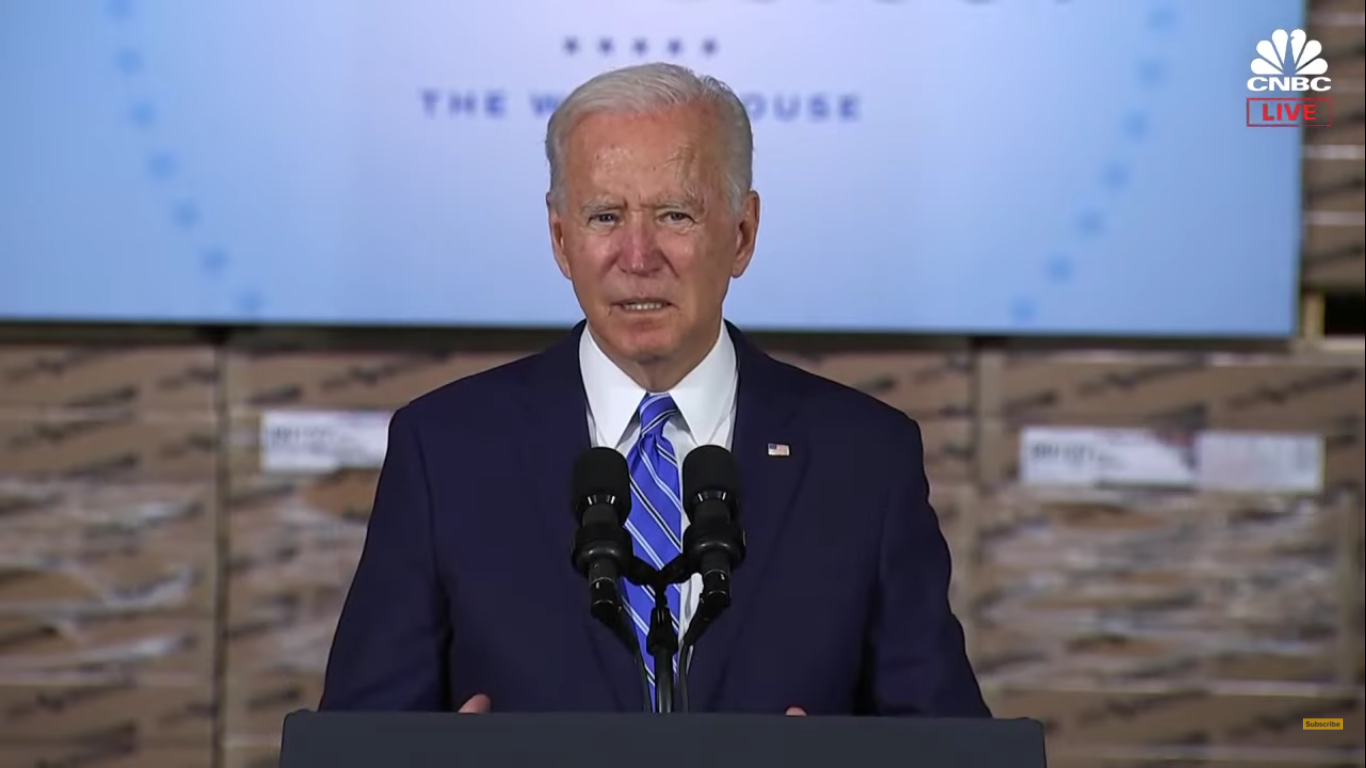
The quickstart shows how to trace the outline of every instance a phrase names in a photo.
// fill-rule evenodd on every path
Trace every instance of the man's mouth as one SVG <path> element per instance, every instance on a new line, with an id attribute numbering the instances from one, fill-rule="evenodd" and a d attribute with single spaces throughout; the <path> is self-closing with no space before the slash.
<path id="1" fill-rule="evenodd" d="M 639 300 L 632 300 L 618 303 L 617 306 L 628 312 L 645 312 L 661 310 L 668 306 L 668 302 L 656 299 L 643 299 Z"/>

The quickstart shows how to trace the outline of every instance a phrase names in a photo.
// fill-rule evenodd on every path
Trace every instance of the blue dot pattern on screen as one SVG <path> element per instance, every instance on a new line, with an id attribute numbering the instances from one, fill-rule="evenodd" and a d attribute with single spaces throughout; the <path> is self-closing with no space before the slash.
<path id="1" fill-rule="evenodd" d="M 204 213 L 199 199 L 177 188 L 175 183 L 181 170 L 181 161 L 174 152 L 162 145 L 163 138 L 155 135 L 158 113 L 155 99 L 143 96 L 131 101 L 128 116 L 134 127 L 153 137 L 159 146 L 147 156 L 145 169 L 149 180 L 166 188 L 174 201 L 168 213 L 168 223 L 195 237 L 202 237 Z M 198 267 L 207 280 L 219 283 L 230 276 L 231 263 L 227 251 L 218 244 L 202 244 L 194 248 Z M 114 66 L 120 76 L 135 79 L 146 72 L 148 63 L 143 51 L 137 45 L 127 44 L 115 51 Z M 136 0 L 108 0 L 106 8 L 108 17 L 121 26 L 125 34 L 136 31 Z M 261 295 L 253 290 L 238 290 L 232 299 L 233 309 L 243 317 L 258 317 L 263 301 Z"/>
<path id="2" fill-rule="evenodd" d="M 1076 213 L 1073 220 L 1073 232 L 1080 240 L 1087 241 L 1103 236 L 1105 227 L 1104 197 L 1095 195 L 1094 204 Z M 1082 248 L 1053 251 L 1043 260 L 1043 270 L 1048 283 L 1055 285 L 1065 284 L 1076 274 L 1077 266 L 1070 254 Z M 1129 167 L 1121 157 L 1113 157 L 1106 162 L 1098 175 L 1098 183 L 1106 191 L 1117 193 L 1124 189 L 1132 179 Z M 1160 0 L 1152 3 L 1147 13 L 1146 28 L 1155 37 L 1174 28 L 1178 16 L 1170 0 Z M 1119 121 L 1118 130 L 1131 143 L 1141 142 L 1147 135 L 1150 127 L 1148 112 L 1137 104 Z M 1167 75 L 1166 66 L 1162 60 L 1145 56 L 1136 65 L 1136 79 L 1148 92 L 1162 87 Z M 1038 300 L 1025 295 L 1015 297 L 1011 307 L 1011 318 L 1016 327 L 1024 328 L 1034 323 L 1039 313 Z"/>
<path id="3" fill-rule="evenodd" d="M 641 59 L 658 52 L 670 58 L 678 58 L 690 45 L 675 37 L 661 42 L 637 38 L 622 46 L 609 36 L 590 41 L 568 36 L 563 42 L 563 52 L 570 56 L 590 52 L 605 57 L 628 51 Z M 225 248 L 215 243 L 197 248 L 197 262 L 202 275 L 220 285 L 230 274 L 231 261 Z M 172 151 L 162 148 L 151 153 L 146 162 L 146 172 L 153 182 L 173 187 L 180 168 L 180 161 Z M 196 232 L 202 221 L 201 206 L 195 196 L 179 196 L 168 214 L 172 225 L 188 232 Z M 147 65 L 143 51 L 135 45 L 127 45 L 117 50 L 114 57 L 115 68 L 122 77 L 134 78 L 144 73 Z M 156 127 L 158 112 L 154 99 L 142 98 L 130 103 L 128 116 L 135 127 L 151 134 Z M 265 299 L 255 288 L 242 288 L 235 292 L 231 301 L 234 312 L 244 317 L 258 317 Z M 106 7 L 109 18 L 128 32 L 135 31 L 136 0 L 108 0 Z M 694 42 L 692 46 L 704 57 L 717 56 L 719 45 L 715 38 L 707 37 Z"/>
<path id="4" fill-rule="evenodd" d="M 209 243 L 196 249 L 199 267 L 206 278 L 219 282 L 230 275 L 231 261 L 225 249 Z M 1078 249 L 1057 249 L 1043 260 L 1043 273 L 1048 283 L 1057 285 L 1069 282 L 1078 270 L 1073 255 Z M 149 178 L 155 183 L 172 184 L 179 170 L 179 162 L 173 152 L 163 148 L 151 154 L 146 167 Z M 198 201 L 192 196 L 180 196 L 169 214 L 173 225 L 193 232 L 201 224 L 202 214 Z M 1104 235 L 1105 213 L 1097 206 L 1084 209 L 1074 216 L 1073 231 L 1079 237 L 1088 240 Z M 1112 192 L 1120 192 L 1130 181 L 1130 171 L 1123 158 L 1108 159 L 1098 175 L 1098 185 Z M 1170 0 L 1156 0 L 1150 8 L 1147 17 L 1147 29 L 1155 35 L 1172 29 L 1177 22 L 1177 14 Z M 1119 130 L 1130 142 L 1142 142 L 1150 129 L 1148 113 L 1139 105 L 1120 119 Z M 143 73 L 147 65 L 142 52 L 135 46 L 125 46 L 116 52 L 113 63 L 121 75 L 132 78 Z M 1145 57 L 1136 64 L 1136 79 L 1148 90 L 1160 88 L 1167 75 L 1164 63 L 1157 58 Z M 572 37 L 564 39 L 563 52 L 572 56 L 588 50 L 608 57 L 619 50 L 610 37 L 587 42 Z M 1012 301 L 1010 312 L 1013 323 L 1022 328 L 1033 324 L 1040 312 L 1037 299 L 1022 294 Z M 154 101 L 143 99 L 130 103 L 129 116 L 136 127 L 150 133 L 156 125 L 157 111 Z M 234 309 L 247 317 L 258 316 L 265 299 L 255 289 L 238 290 L 233 298 Z M 135 0 L 108 0 L 107 13 L 116 22 L 127 24 L 135 20 Z M 642 58 L 652 51 L 651 41 L 636 39 L 625 49 Z M 684 46 L 682 41 L 673 39 L 662 46 L 669 56 L 680 56 Z M 710 38 L 702 41 L 701 52 L 708 57 L 717 54 L 717 42 Z"/>

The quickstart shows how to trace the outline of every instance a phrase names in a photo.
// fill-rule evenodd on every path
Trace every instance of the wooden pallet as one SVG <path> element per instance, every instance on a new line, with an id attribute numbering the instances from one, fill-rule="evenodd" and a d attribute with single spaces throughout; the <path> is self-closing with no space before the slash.
<path id="1" fill-rule="evenodd" d="M 1357 288 L 1342 290 L 1306 289 L 1301 293 L 1300 312 L 1300 325 L 1298 340 L 1300 346 L 1314 349 L 1353 352 L 1359 352 L 1366 348 L 1366 336 L 1358 330 L 1339 330 L 1344 323 L 1340 315 L 1344 310 L 1341 304 L 1354 299 L 1359 302 L 1366 300 L 1366 290 Z"/>

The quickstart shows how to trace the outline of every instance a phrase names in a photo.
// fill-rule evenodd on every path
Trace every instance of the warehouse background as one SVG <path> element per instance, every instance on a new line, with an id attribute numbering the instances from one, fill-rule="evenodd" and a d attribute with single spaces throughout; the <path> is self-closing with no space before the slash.
<path id="1" fill-rule="evenodd" d="M 760 344 L 785 360 L 864 390 L 909 413 L 922 423 L 935 504 L 955 554 L 954 603 L 968 630 L 972 656 L 997 714 L 1035 717 L 1047 723 L 1053 764 L 1061 768 L 1364 766 L 1363 487 L 1366 481 L 1366 363 L 1363 359 L 1363 68 L 1362 3 L 1328 3 L 1310 33 L 1332 47 L 1338 83 L 1333 128 L 1306 131 L 1302 339 L 1277 349 L 1103 341 L 759 335 Z M 331 632 L 360 548 L 376 478 L 374 467 L 273 471 L 261 463 L 264 415 L 324 411 L 382 415 L 435 386 L 536 351 L 555 334 L 482 331 L 0 326 L 0 768 L 82 765 L 149 768 L 263 768 L 274 764 L 283 714 L 315 705 Z M 1020 482 L 1020 432 L 1049 425 L 1148 429 L 1179 442 L 1211 429 L 1318 435 L 1323 445 L 1324 485 L 1313 493 L 1244 493 L 1124 487 L 1050 487 Z M 1304 717 L 1344 717 L 1343 731 L 1305 732 Z"/>

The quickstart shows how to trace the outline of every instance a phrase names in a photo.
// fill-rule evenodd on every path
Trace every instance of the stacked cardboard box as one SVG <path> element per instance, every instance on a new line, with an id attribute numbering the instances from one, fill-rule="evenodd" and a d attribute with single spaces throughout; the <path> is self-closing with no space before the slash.
<path id="1" fill-rule="evenodd" d="M 801 355 L 778 351 L 778 357 L 869 393 L 914 416 L 922 425 L 933 500 L 955 558 L 954 604 L 966 623 L 975 662 L 998 714 L 1035 716 L 1049 723 L 1055 760 L 1065 766 L 1232 765 L 1254 754 L 1293 765 L 1350 764 L 1361 745 L 1363 666 L 1363 361 L 1333 356 L 1291 358 L 1195 355 L 985 354 L 922 351 Z M 10 347 L 0 357 L 0 768 L 68 761 L 175 768 L 208 767 L 217 732 L 231 768 L 274 766 L 281 720 L 289 710 L 315 706 L 334 625 L 361 548 L 377 475 L 375 466 L 317 473 L 262 470 L 261 414 L 279 410 L 390 411 L 425 391 L 530 352 L 389 354 L 237 349 L 220 358 L 210 349 Z M 1019 431 L 1030 425 L 1151 427 L 1179 433 L 1208 428 L 1316 433 L 1324 438 L 1327 488 L 1300 497 L 1023 488 L 1017 483 Z M 1343 732 L 1305 732 L 1300 717 L 1347 717 Z"/>
<path id="2" fill-rule="evenodd" d="M 217 424 L 213 415 L 216 373 L 214 352 L 199 348 L 135 349 L 49 346 L 0 349 L 0 766 L 16 768 L 84 761 L 99 764 L 207 768 L 212 762 L 215 721 L 216 497 Z"/>
<path id="3" fill-rule="evenodd" d="M 442 384 L 522 356 L 523 352 L 442 354 L 296 351 L 272 348 L 232 350 L 226 357 L 224 374 L 229 408 L 227 595 L 224 739 L 226 764 L 235 768 L 264 768 L 275 764 L 282 720 L 289 711 L 317 706 L 332 634 L 362 547 L 378 474 L 375 466 L 316 473 L 267 471 L 262 467 L 261 421 L 267 411 L 391 412 L 412 399 Z"/>
<path id="4" fill-rule="evenodd" d="M 1248 356 L 1199 353 L 987 353 L 979 356 L 982 418 L 978 476 L 990 488 L 1018 478 L 1020 430 L 1032 426 L 1136 427 L 1189 435 L 1204 430 L 1318 434 L 1324 442 L 1325 484 L 1330 488 L 1360 489 L 1366 452 L 1366 364 L 1360 351 L 1354 355 L 1320 354 Z"/>
<path id="5" fill-rule="evenodd" d="M 1361 92 L 1364 78 L 1362 4 L 1356 0 L 1314 0 L 1310 5 L 1308 35 L 1323 45 L 1323 56 L 1330 64 L 1333 87 L 1325 96 L 1331 96 L 1331 125 L 1305 132 L 1306 147 L 1304 168 L 1305 222 L 1301 277 L 1304 286 L 1314 290 L 1348 289 L 1359 293 L 1366 285 L 1366 221 L 1363 217 L 1363 201 L 1366 197 L 1361 158 L 1363 116 L 1366 112 L 1366 99 Z"/>
<path id="6" fill-rule="evenodd" d="M 998 715 L 1039 717 L 1050 727 L 1050 749 L 1064 764 L 1110 766 L 1183 760 L 1220 765 L 1279 759 L 1289 766 L 1352 764 L 1362 751 L 1360 569 L 1353 550 L 1361 515 L 1363 360 L 1333 356 L 1289 358 L 1160 354 L 1007 354 L 982 356 L 985 420 L 980 469 L 984 491 L 975 515 L 971 612 L 974 659 Z M 1211 429 L 1314 433 L 1324 438 L 1326 487 L 1321 493 L 1241 495 L 1185 490 L 1026 487 L 1019 482 L 1019 434 L 1025 426 L 1146 427 L 1172 435 Z M 1302 718 L 1345 717 L 1341 732 L 1304 731 Z"/>

